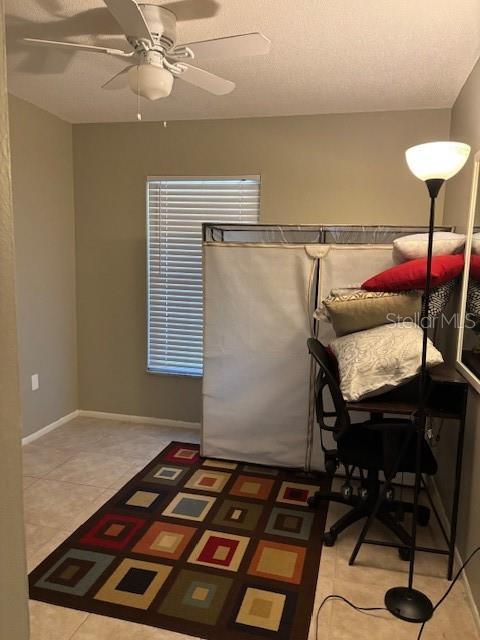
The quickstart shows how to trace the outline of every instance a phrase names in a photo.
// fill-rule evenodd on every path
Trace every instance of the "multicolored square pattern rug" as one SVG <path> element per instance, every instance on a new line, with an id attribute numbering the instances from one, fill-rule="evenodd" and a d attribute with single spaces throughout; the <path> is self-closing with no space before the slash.
<path id="1" fill-rule="evenodd" d="M 313 512 L 307 506 L 307 499 L 319 489 L 329 490 L 329 479 L 310 480 L 295 472 L 241 463 L 200 458 L 199 446 L 173 442 L 30 574 L 30 594 L 33 599 L 212 640 L 303 640 L 307 638 L 315 591 L 327 508 Z"/>

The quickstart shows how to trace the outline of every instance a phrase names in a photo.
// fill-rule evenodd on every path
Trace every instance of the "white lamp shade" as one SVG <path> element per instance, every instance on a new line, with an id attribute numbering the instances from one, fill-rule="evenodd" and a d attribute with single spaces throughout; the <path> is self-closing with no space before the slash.
<path id="1" fill-rule="evenodd" d="M 144 65 L 134 66 L 129 70 L 128 75 L 129 86 L 134 93 L 138 93 L 139 95 L 152 101 L 169 96 L 172 90 L 174 79 L 172 73 L 161 67 L 150 64 L 142 64 Z"/>
<path id="2" fill-rule="evenodd" d="M 455 175 L 463 168 L 470 154 L 470 146 L 464 143 L 449 141 L 441 141 L 418 145 L 410 148 L 406 152 L 406 161 L 411 172 L 418 178 L 424 181 L 432 179 L 440 179 L 447 180 Z"/>

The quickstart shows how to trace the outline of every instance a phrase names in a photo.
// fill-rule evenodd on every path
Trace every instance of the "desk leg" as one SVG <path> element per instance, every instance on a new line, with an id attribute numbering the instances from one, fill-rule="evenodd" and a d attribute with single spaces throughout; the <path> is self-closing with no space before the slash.
<path id="1" fill-rule="evenodd" d="M 455 481 L 451 517 L 449 553 L 447 579 L 452 580 L 455 555 L 455 550 L 457 527 L 460 490 L 461 482 L 462 468 L 466 412 L 466 400 L 465 398 L 463 415 L 459 425 L 459 429 L 457 441 L 456 467 L 455 472 Z"/>

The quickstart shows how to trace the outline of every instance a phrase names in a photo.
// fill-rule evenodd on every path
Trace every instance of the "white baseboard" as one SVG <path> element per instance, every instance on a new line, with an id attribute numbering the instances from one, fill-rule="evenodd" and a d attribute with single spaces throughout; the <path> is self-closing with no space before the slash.
<path id="1" fill-rule="evenodd" d="M 79 412 L 80 411 L 76 410 L 64 416 L 31 434 L 22 438 L 22 446 L 29 444 L 66 423 L 75 418 L 79 416 Z"/>
<path id="2" fill-rule="evenodd" d="M 431 490 L 432 495 L 432 499 L 437 507 L 438 513 L 446 530 L 449 531 L 450 527 L 450 523 L 448 518 L 436 483 L 434 479 L 430 477 L 427 477 L 427 482 Z M 467 596 L 477 630 L 480 636 L 480 613 L 473 595 L 466 571 L 462 571 L 462 576 Z M 455 559 L 460 567 L 464 562 L 458 549 L 458 547 L 455 547 Z"/>
<path id="3" fill-rule="evenodd" d="M 146 417 L 123 414 L 83 410 L 79 410 L 78 415 L 82 417 L 88 417 L 101 419 L 114 420 L 135 423 L 148 424 L 174 428 L 200 430 L 200 423 L 173 420 L 164 418 Z"/>
<path id="4" fill-rule="evenodd" d="M 77 417 L 89 417 L 93 418 L 154 425 L 172 428 L 200 430 L 200 424 L 192 422 L 178 421 L 170 419 L 136 416 L 103 412 L 83 410 L 76 410 L 68 414 L 22 439 L 22 446 L 29 444 Z"/>

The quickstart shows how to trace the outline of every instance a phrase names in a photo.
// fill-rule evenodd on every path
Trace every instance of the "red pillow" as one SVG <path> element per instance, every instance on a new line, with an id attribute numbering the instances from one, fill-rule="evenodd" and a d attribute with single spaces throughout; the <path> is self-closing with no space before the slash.
<path id="1" fill-rule="evenodd" d="M 480 281 L 480 255 L 471 255 L 470 260 L 470 271 L 469 273 L 470 277 L 478 281 Z"/>
<path id="2" fill-rule="evenodd" d="M 426 270 L 427 258 L 422 258 L 405 262 L 380 273 L 364 282 L 361 287 L 368 291 L 378 291 L 393 292 L 425 288 Z M 435 256 L 432 259 L 431 278 L 431 286 L 435 287 L 456 277 L 463 271 L 464 263 L 464 254 L 453 254 L 455 255 Z"/>

